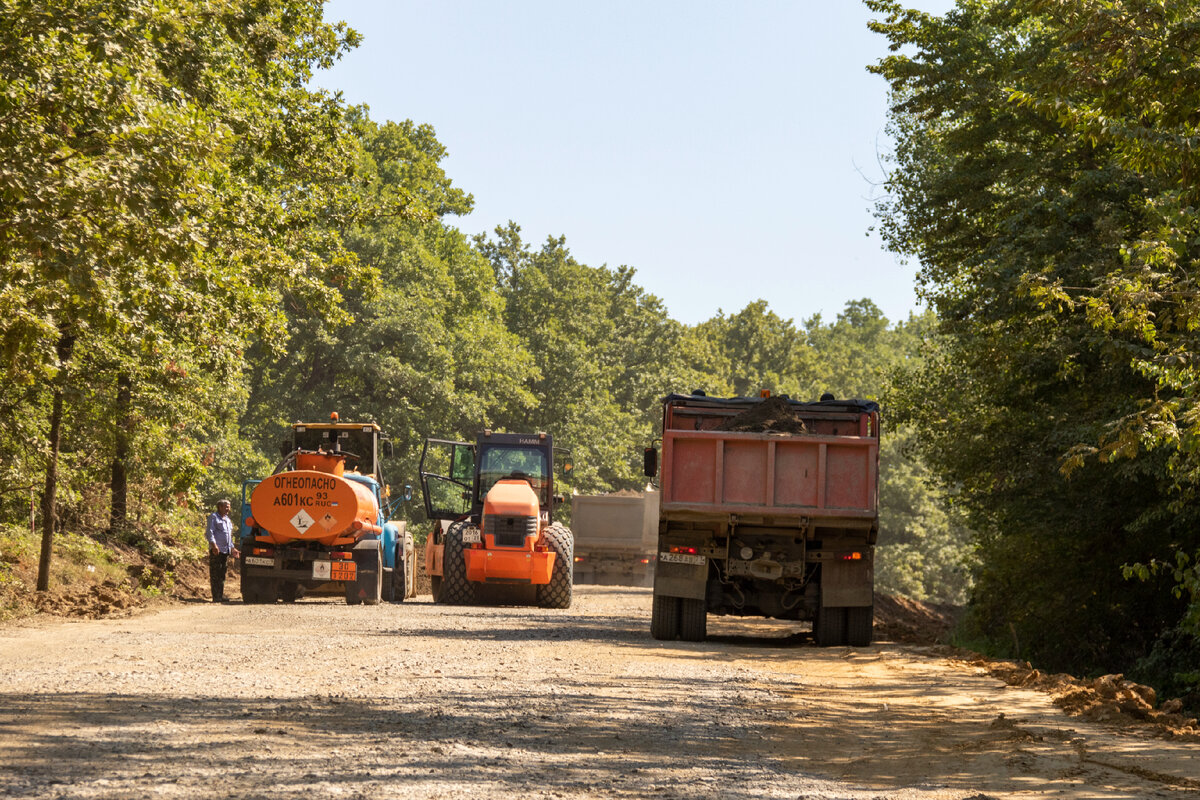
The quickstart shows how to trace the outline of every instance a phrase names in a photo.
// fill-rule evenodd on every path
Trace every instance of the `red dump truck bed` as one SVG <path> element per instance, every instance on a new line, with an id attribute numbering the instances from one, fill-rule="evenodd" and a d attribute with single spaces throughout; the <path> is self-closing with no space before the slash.
<path id="1" fill-rule="evenodd" d="M 875 518 L 877 506 L 877 481 L 876 472 L 878 440 L 869 436 L 847 435 L 830 436 L 683 430 L 666 430 L 663 437 L 662 512 L 741 513 L 772 515 L 799 515 L 871 521 Z"/>
<path id="2" fill-rule="evenodd" d="M 648 452 L 647 473 L 660 475 L 661 503 L 652 631 L 657 638 L 703 639 L 706 613 L 753 615 L 813 621 L 819 644 L 869 643 L 873 597 L 873 551 L 878 525 L 879 409 L 873 401 L 829 400 L 806 404 L 782 398 L 712 398 L 702 395 L 671 395 L 664 400 L 661 471 L 655 451 Z"/>

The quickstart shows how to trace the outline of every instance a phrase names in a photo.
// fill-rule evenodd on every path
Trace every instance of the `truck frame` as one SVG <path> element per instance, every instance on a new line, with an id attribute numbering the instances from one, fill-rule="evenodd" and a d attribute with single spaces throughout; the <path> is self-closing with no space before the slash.
<path id="1" fill-rule="evenodd" d="M 753 410 L 768 398 L 715 398 L 697 394 L 667 396 L 663 402 L 661 498 L 651 624 L 654 639 L 701 641 L 707 636 L 707 614 L 755 616 L 812 621 L 816 644 L 867 646 L 873 639 L 873 564 L 878 525 L 879 408 L 872 401 L 828 399 L 808 404 L 785 399 L 786 411 L 803 422 L 803 433 L 722 430 L 733 418 Z M 652 447 L 645 452 L 645 472 L 650 478 L 658 474 L 658 450 Z"/>

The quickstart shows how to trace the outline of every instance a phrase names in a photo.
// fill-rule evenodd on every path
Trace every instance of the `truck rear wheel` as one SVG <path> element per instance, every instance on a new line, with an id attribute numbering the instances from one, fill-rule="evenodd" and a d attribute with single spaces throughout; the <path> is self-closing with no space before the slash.
<path id="1" fill-rule="evenodd" d="M 663 596 L 655 594 L 652 601 L 651 635 L 654 639 L 670 641 L 678 637 L 680 630 L 680 598 Z"/>
<path id="2" fill-rule="evenodd" d="M 442 580 L 441 576 L 433 575 L 435 576 L 430 576 L 431 598 L 435 603 L 440 602 L 439 599 L 441 591 Z"/>
<path id="3" fill-rule="evenodd" d="M 839 646 L 846 644 L 846 608 L 840 607 L 820 606 L 814 624 L 814 637 L 817 645 L 821 647 Z"/>
<path id="4" fill-rule="evenodd" d="M 444 538 L 443 576 L 436 602 L 445 604 L 462 605 L 475 603 L 475 587 L 467 578 L 462 534 L 466 522 L 458 522 L 451 525 L 447 530 Z"/>
<path id="5" fill-rule="evenodd" d="M 679 632 L 681 640 L 696 642 L 704 641 L 706 637 L 707 610 L 705 600 L 687 598 L 679 600 L 680 612 Z"/>
<path id="6" fill-rule="evenodd" d="M 845 609 L 846 617 L 846 634 L 847 644 L 856 647 L 864 647 L 870 645 L 873 639 L 873 606 L 865 607 L 850 607 Z"/>
<path id="7" fill-rule="evenodd" d="M 569 529 L 559 523 L 554 523 L 545 529 L 544 538 L 551 552 L 556 554 L 549 583 L 538 587 L 537 594 L 538 604 L 542 607 L 564 609 L 570 607 L 573 597 L 573 537 Z"/>

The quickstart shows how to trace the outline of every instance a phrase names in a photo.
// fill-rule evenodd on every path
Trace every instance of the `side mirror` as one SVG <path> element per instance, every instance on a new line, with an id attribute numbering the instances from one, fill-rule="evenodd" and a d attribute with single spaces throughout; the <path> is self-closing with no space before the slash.
<path id="1" fill-rule="evenodd" d="M 564 477 L 570 473 L 573 469 L 573 464 L 570 462 L 564 462 L 562 466 L 562 473 Z"/>
<path id="2" fill-rule="evenodd" d="M 644 449 L 644 472 L 645 476 L 653 478 L 657 473 L 658 461 L 658 452 L 654 447 Z"/>
<path id="3" fill-rule="evenodd" d="M 292 443 L 290 439 L 284 438 L 279 445 L 279 452 L 281 457 L 287 457 L 292 451 Z"/>
<path id="4" fill-rule="evenodd" d="M 561 505 L 565 500 L 565 496 L 560 494 L 555 494 L 552 498 L 553 504 L 556 506 Z"/>
<path id="5" fill-rule="evenodd" d="M 391 440 L 382 440 L 382 453 L 384 457 L 392 458 L 394 452 L 393 447 Z"/>
<path id="6" fill-rule="evenodd" d="M 404 490 L 403 497 L 405 501 L 411 501 L 413 494 L 413 490 L 411 485 L 406 484 Z"/>

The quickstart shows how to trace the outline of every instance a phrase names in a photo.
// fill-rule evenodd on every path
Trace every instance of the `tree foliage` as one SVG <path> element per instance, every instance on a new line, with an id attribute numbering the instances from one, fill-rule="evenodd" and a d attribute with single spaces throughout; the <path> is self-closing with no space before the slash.
<path id="1" fill-rule="evenodd" d="M 1120 566 L 1196 547 L 1190 485 L 1193 390 L 1189 377 L 1194 319 L 1192 160 L 1187 141 L 1196 119 L 1195 42 L 1200 13 L 1193 4 L 1110 0 L 1083 3 L 965 0 L 943 18 L 905 9 L 897 1 L 867 0 L 896 53 L 873 68 L 893 86 L 892 128 L 897 144 L 888 197 L 878 208 L 890 247 L 921 260 L 921 290 L 939 317 L 938 335 L 922 365 L 901 379 L 896 408 L 919 427 L 921 452 L 979 533 L 980 564 L 970 625 L 976 639 L 1056 668 L 1123 670 L 1181 616 L 1180 603 L 1156 583 L 1123 582 Z"/>

